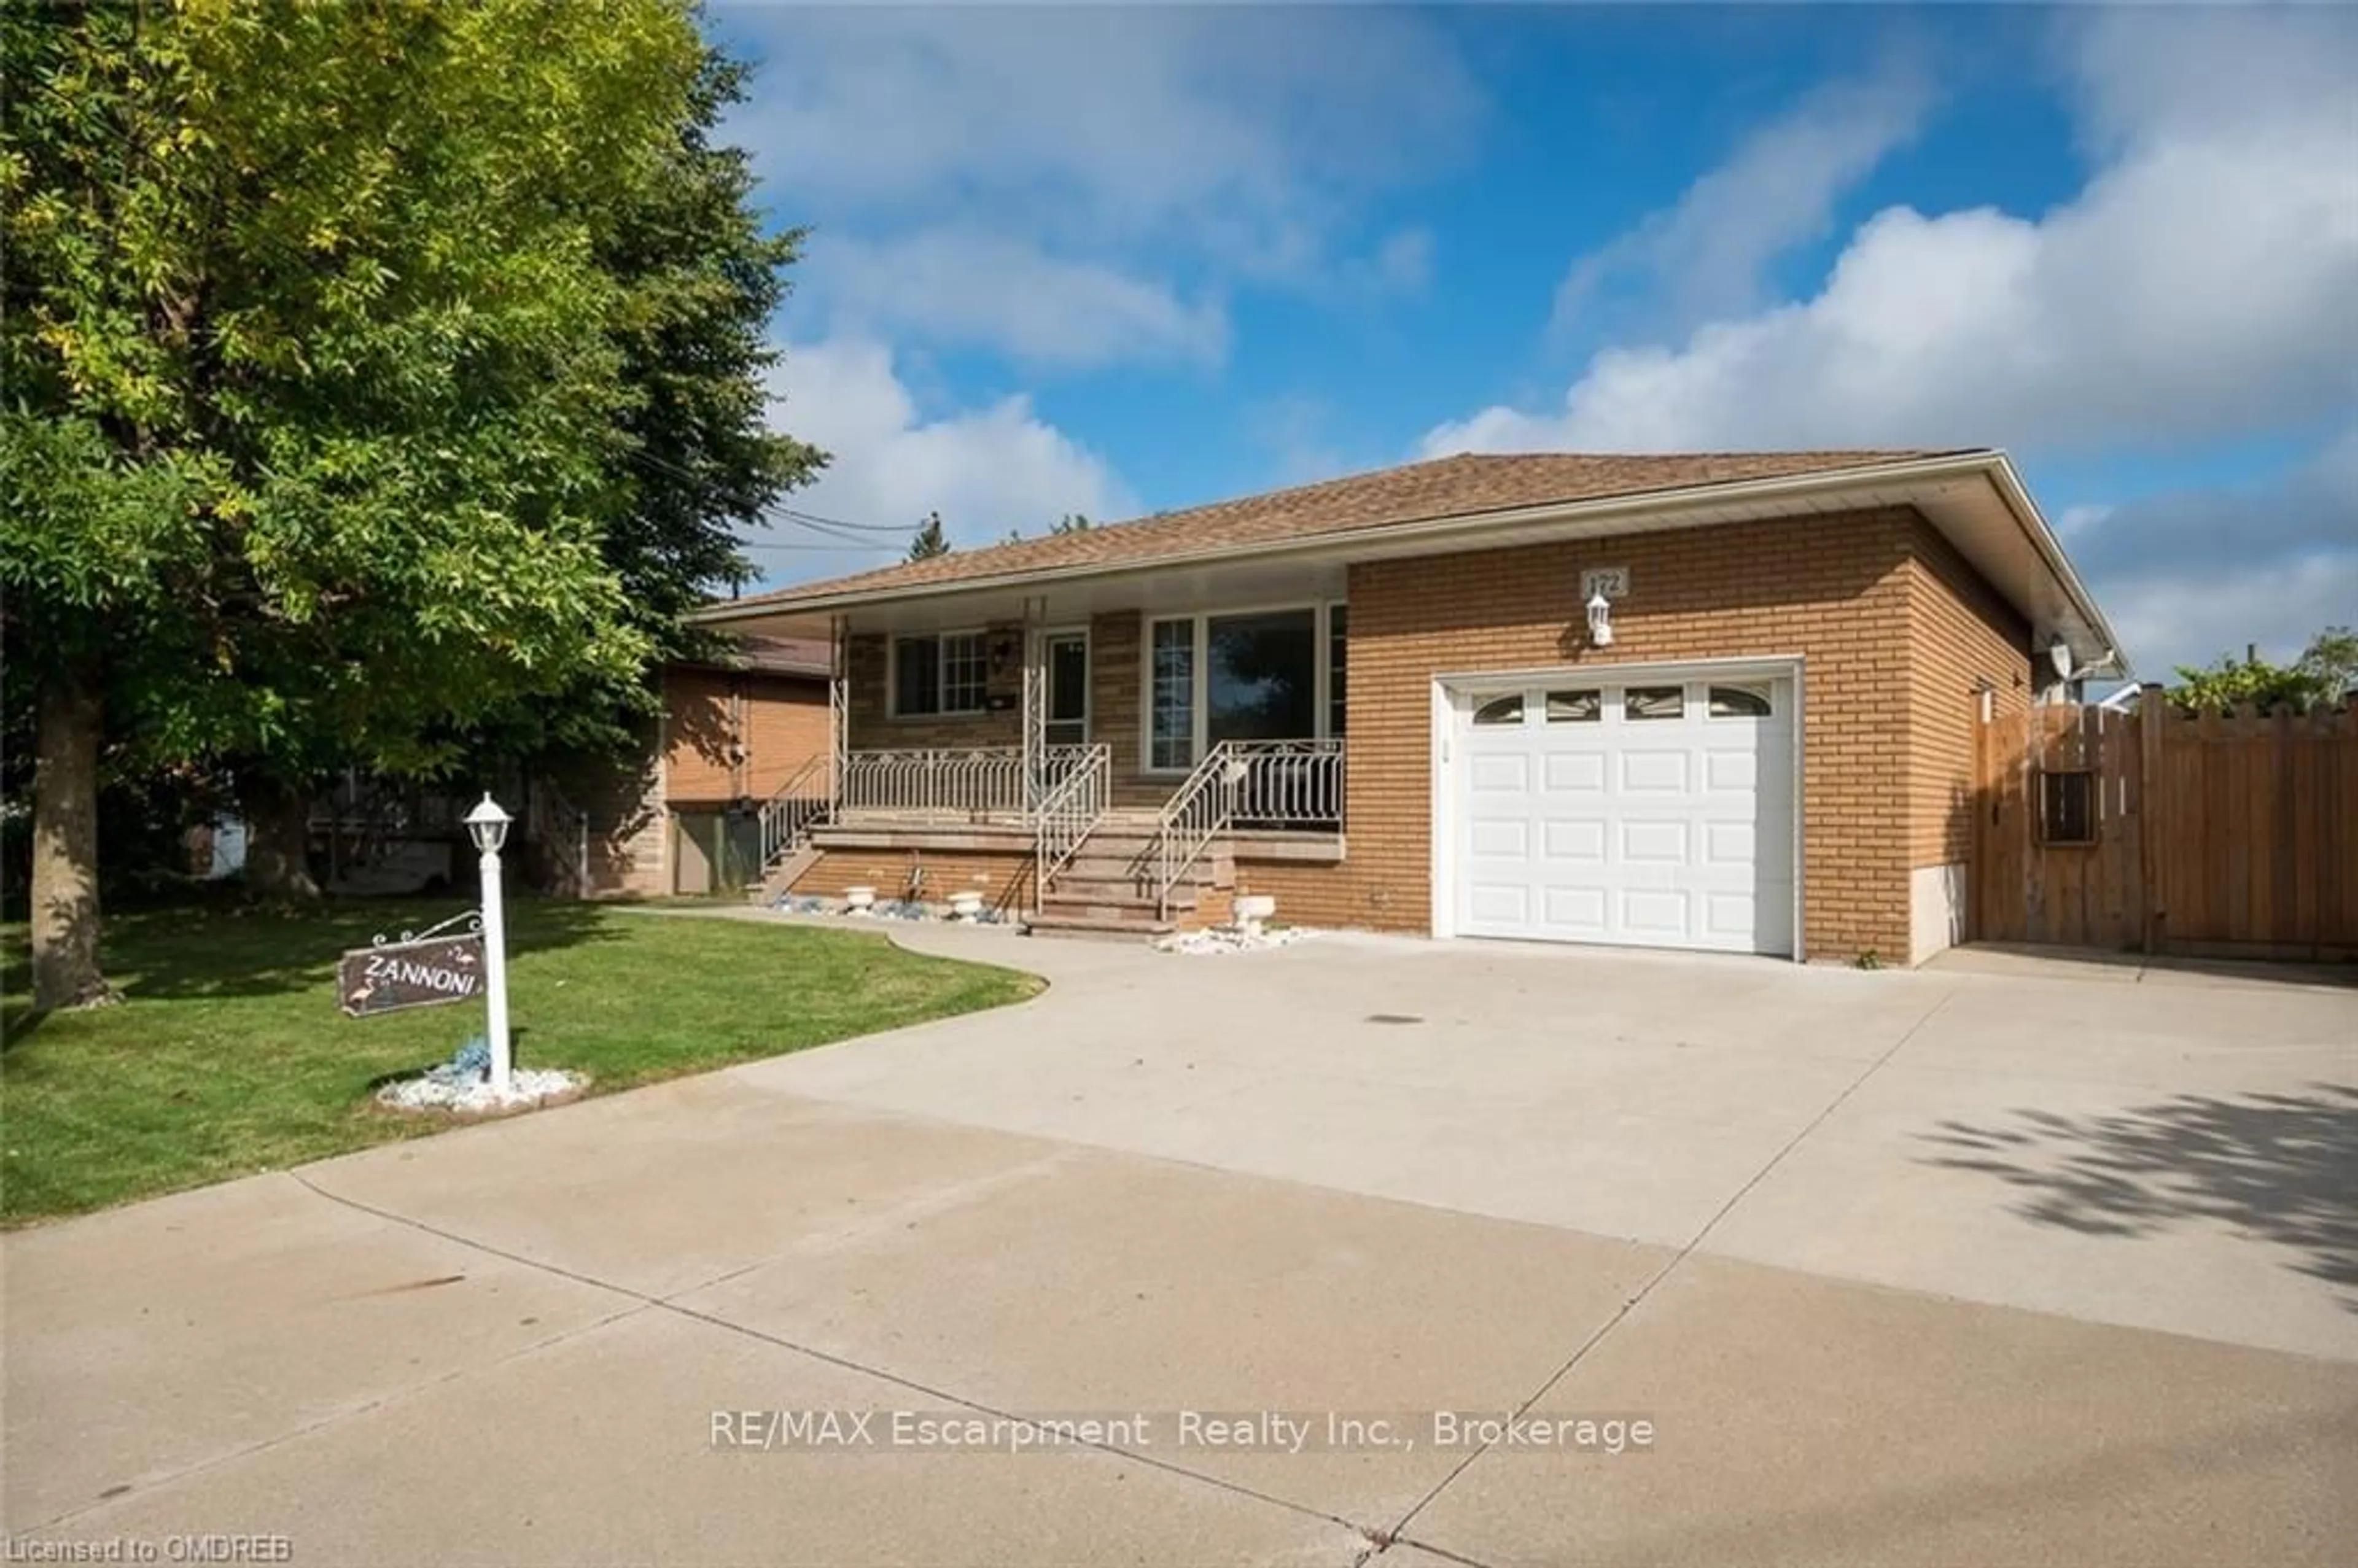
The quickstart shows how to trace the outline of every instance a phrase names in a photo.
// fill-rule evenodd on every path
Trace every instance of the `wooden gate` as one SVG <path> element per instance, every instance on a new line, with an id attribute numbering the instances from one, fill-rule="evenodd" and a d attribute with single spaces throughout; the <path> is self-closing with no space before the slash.
<path id="1" fill-rule="evenodd" d="M 1973 920 L 1980 938 L 2205 955 L 2308 958 L 2358 957 L 2358 704 L 2308 713 L 2183 715 L 2149 686 L 2134 715 L 2080 706 L 2046 707 L 1989 719 L 1982 728 Z"/>

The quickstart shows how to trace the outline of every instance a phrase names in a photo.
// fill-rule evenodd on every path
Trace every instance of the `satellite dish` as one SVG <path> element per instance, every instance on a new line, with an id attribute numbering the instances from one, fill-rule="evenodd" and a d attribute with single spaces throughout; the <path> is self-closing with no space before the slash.
<path id="1" fill-rule="evenodd" d="M 2070 679 L 2074 667 L 2071 651 L 2067 642 L 2060 638 L 2052 643 L 2048 651 L 2049 659 L 2059 679 Z"/>

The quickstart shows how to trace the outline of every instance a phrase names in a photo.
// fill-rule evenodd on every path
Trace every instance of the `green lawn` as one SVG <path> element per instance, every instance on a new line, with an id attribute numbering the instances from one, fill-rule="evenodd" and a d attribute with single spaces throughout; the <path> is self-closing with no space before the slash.
<path id="1" fill-rule="evenodd" d="M 0 927 L 5 941 L 5 1051 L 0 1069 L 0 1221 L 17 1226 L 440 1130 L 448 1122 L 379 1112 L 370 1099 L 376 1082 L 442 1061 L 483 1026 L 481 1002 L 458 1002 L 357 1021 L 338 1011 L 332 980 L 340 950 L 432 923 L 461 907 L 456 900 L 435 903 L 348 903 L 297 915 L 227 906 L 178 909 L 109 917 L 104 968 L 126 1000 L 119 1006 L 30 1017 L 25 927 Z M 1009 970 L 908 954 L 877 935 L 808 927 L 639 914 L 577 903 L 525 902 L 510 909 L 510 1004 L 517 1065 L 588 1070 L 594 1094 L 1023 999 L 1039 989 L 1036 979 Z"/>

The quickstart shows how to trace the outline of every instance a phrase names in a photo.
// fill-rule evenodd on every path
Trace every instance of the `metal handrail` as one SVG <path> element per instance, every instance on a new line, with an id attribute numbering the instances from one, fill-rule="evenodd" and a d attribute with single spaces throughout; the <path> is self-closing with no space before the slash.
<path id="1" fill-rule="evenodd" d="M 833 816 L 838 806 L 837 792 L 833 787 L 833 757 L 824 753 L 808 758 L 771 796 L 758 811 L 762 870 L 767 871 L 804 845 L 812 831 Z M 828 786 L 815 792 L 811 786 L 816 774 Z"/>
<path id="2" fill-rule="evenodd" d="M 1172 890 L 1218 835 L 1238 823 L 1263 827 L 1338 827 L 1343 820 L 1345 742 L 1338 740 L 1225 741 L 1215 744 L 1169 799 L 1159 816 L 1153 853 L 1157 870 L 1157 909 L 1167 919 Z"/>
<path id="3" fill-rule="evenodd" d="M 1171 889 L 1230 819 L 1230 795 L 1246 767 L 1234 754 L 1231 741 L 1214 744 L 1167 802 L 1159 816 L 1154 846 L 1157 872 L 1157 905 L 1159 917 L 1168 919 Z"/>
<path id="4" fill-rule="evenodd" d="M 1044 896 L 1051 878 L 1068 862 L 1103 817 L 1111 799 L 1110 747 L 1099 742 L 1079 750 L 1082 755 L 1070 761 L 1063 776 L 1050 785 L 1039 806 L 1035 827 L 1035 896 Z"/>

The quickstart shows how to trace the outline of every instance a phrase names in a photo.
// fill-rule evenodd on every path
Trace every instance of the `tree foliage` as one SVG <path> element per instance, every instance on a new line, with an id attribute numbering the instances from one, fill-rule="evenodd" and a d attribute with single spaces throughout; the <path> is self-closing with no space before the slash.
<path id="1" fill-rule="evenodd" d="M 948 554 L 952 551 L 938 511 L 929 514 L 919 527 L 910 545 L 906 558 L 913 562 L 932 558 Z"/>
<path id="2" fill-rule="evenodd" d="M 815 448 L 768 428 L 764 374 L 777 359 L 768 341 L 769 323 L 787 294 L 786 269 L 798 258 L 804 230 L 764 235 L 752 200 L 755 179 L 743 149 L 713 144 L 712 134 L 725 108 L 744 99 L 747 77 L 743 65 L 710 53 L 693 85 L 688 119 L 645 188 L 619 197 L 600 256 L 626 294 L 615 334 L 628 401 L 619 423 L 622 493 L 605 537 L 606 559 L 622 581 L 633 618 L 664 654 L 708 654 L 682 618 L 718 589 L 748 582 L 755 573 L 739 547 L 738 533 L 824 466 L 826 456 Z"/>
<path id="3" fill-rule="evenodd" d="M 72 697 L 40 706 L 59 726 L 103 725 L 124 766 L 219 761 L 287 780 L 347 763 L 409 773 L 449 766 L 478 733 L 551 698 L 630 692 L 700 584 L 743 572 L 715 518 L 758 510 L 817 458 L 760 429 L 760 334 L 795 237 L 764 242 L 744 211 L 745 169 L 704 135 L 738 81 L 710 59 L 681 0 L 308 5 L 184 0 L 176 5 L 14 5 L 0 13 L 0 196 L 9 262 L 0 346 L 0 584 L 11 683 Z M 84 854 L 88 811 L 59 817 L 60 865 Z M 89 789 L 67 766 L 49 792 Z M 73 920 L 94 925 L 95 903 L 78 892 Z"/>
<path id="4" fill-rule="evenodd" d="M 2169 689 L 2169 700 L 2187 711 L 2231 711 L 2247 703 L 2262 713 L 2286 707 L 2299 711 L 2315 705 L 2337 703 L 2358 689 L 2358 634 L 2346 627 L 2331 627 L 2319 633 L 2292 665 L 2277 665 L 2255 654 L 2240 661 L 2228 655 L 2203 668 L 2179 666 L 2179 682 Z"/>

